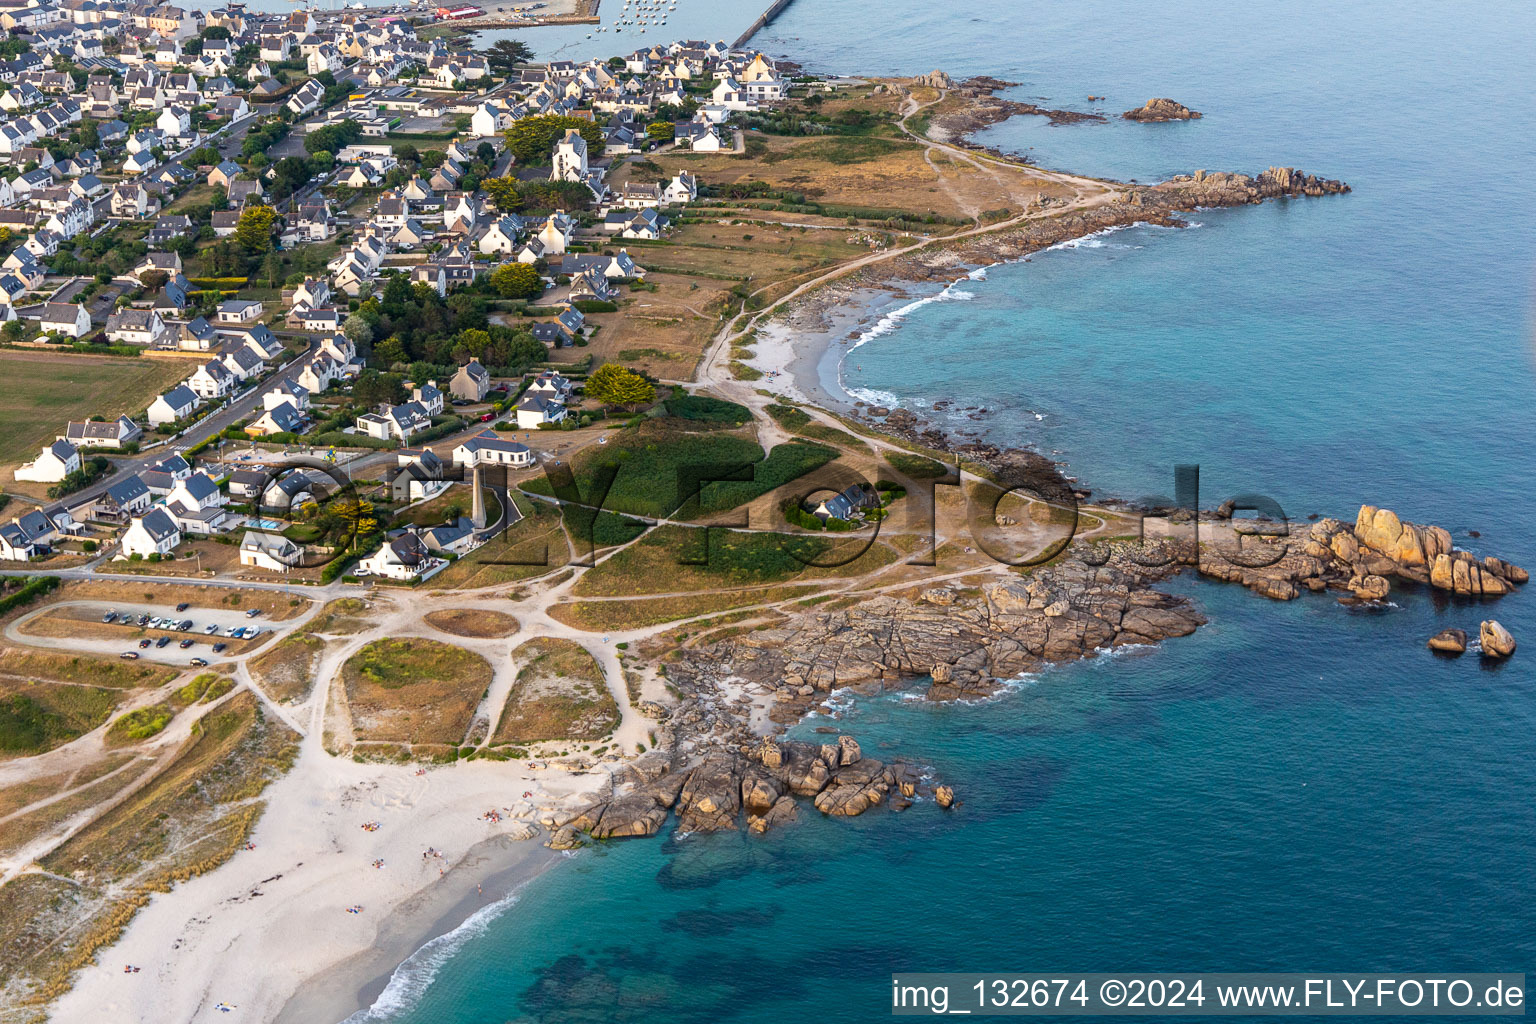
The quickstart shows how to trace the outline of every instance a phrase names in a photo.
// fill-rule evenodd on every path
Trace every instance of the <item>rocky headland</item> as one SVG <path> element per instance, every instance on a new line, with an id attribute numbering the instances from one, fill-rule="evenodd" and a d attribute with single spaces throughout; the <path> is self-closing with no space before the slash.
<path id="1" fill-rule="evenodd" d="M 967 101 L 962 107 L 938 114 L 930 124 L 929 135 L 936 139 L 970 146 L 968 136 L 986 127 L 1016 116 L 1039 116 L 1047 118 L 1052 126 L 1093 122 L 1102 123 L 1107 120 L 1102 114 L 1046 107 L 1033 103 L 1004 99 L 995 95 L 997 91 L 1019 84 L 984 76 L 973 77 L 957 85 L 941 70 L 914 79 L 914 84 L 943 89 L 964 97 Z"/>
<path id="2" fill-rule="evenodd" d="M 1150 123 L 1183 120 L 1200 119 L 1203 115 L 1176 101 L 1166 98 L 1153 98 L 1142 107 L 1124 112 L 1121 116 L 1125 120 Z"/>

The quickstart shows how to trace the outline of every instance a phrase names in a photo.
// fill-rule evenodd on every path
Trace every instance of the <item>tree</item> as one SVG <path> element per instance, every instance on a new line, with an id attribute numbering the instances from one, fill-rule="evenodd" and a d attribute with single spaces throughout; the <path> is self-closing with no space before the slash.
<path id="1" fill-rule="evenodd" d="M 563 137 L 568 129 L 578 129 L 587 144 L 589 157 L 594 158 L 602 154 L 605 143 L 603 129 L 595 121 L 585 118 L 550 114 L 521 117 L 509 127 L 506 133 L 509 149 L 520 163 L 539 165 L 551 162 L 554 144 Z"/>
<path id="2" fill-rule="evenodd" d="M 646 130 L 647 137 L 658 142 L 669 142 L 674 138 L 675 130 L 673 122 L 667 121 L 656 121 L 647 125 Z"/>
<path id="3" fill-rule="evenodd" d="M 654 401 L 656 388 L 649 381 L 630 370 L 615 364 L 609 363 L 602 366 L 589 377 L 584 388 L 584 393 L 605 404 L 624 406 L 628 408 Z"/>
<path id="4" fill-rule="evenodd" d="M 248 251 L 255 253 L 266 253 L 272 246 L 272 233 L 278 214 L 272 207 L 264 205 L 255 205 L 245 209 L 238 220 L 235 235 L 238 242 Z"/>
<path id="5" fill-rule="evenodd" d="M 493 71 L 507 76 L 519 65 L 531 62 L 534 56 L 530 47 L 521 41 L 508 39 L 499 41 L 491 47 L 482 52 Z"/>
<path id="6" fill-rule="evenodd" d="M 379 525 L 375 506 L 364 498 L 352 497 L 333 502 L 328 509 L 328 514 L 346 526 L 350 544 L 355 548 L 359 540 L 373 532 Z"/>
<path id="7" fill-rule="evenodd" d="M 519 190 L 519 182 L 514 178 L 508 176 L 500 178 L 491 178 L 482 180 L 481 187 L 493 201 L 497 209 L 502 212 L 511 212 L 521 208 L 522 200 Z"/>
<path id="8" fill-rule="evenodd" d="M 502 297 L 510 299 L 533 299 L 543 293 L 543 284 L 538 273 L 531 265 L 514 262 L 499 266 L 490 276 L 490 283 Z"/>
<path id="9" fill-rule="evenodd" d="M 259 277 L 266 282 L 268 288 L 274 288 L 281 274 L 281 264 L 275 252 L 269 250 L 262 264 Z"/>
<path id="10" fill-rule="evenodd" d="M 354 314 L 347 317 L 341 326 L 343 334 L 357 346 L 365 345 L 372 341 L 373 333 L 373 328 L 369 321 L 361 316 Z"/>
<path id="11" fill-rule="evenodd" d="M 398 404 L 405 401 L 407 396 L 402 377 L 398 374 L 386 373 L 370 368 L 362 371 L 354 381 L 352 395 L 355 400 L 367 405 L 390 404 Z"/>
<path id="12" fill-rule="evenodd" d="M 139 276 L 140 284 L 149 292 L 153 292 L 164 286 L 169 278 L 168 272 L 156 269 L 150 269 Z"/>

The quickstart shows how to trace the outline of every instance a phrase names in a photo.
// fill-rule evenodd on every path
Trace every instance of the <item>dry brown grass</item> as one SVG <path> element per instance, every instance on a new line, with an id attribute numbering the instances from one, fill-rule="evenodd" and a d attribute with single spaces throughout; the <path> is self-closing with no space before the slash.
<path id="1" fill-rule="evenodd" d="M 512 615 L 487 609 L 447 609 L 427 613 L 423 618 L 428 624 L 441 631 L 470 638 L 496 638 L 514 635 L 520 628 L 517 619 Z"/>
<path id="2" fill-rule="evenodd" d="M 285 592 L 262 590 L 233 590 L 228 588 L 178 584 L 105 580 L 85 580 L 65 583 L 50 596 L 50 601 L 93 600 L 124 603 L 165 605 L 167 612 L 178 603 L 187 602 L 191 607 L 183 617 L 194 617 L 192 609 L 244 612 L 252 608 L 258 608 L 264 617 L 276 620 L 285 620 L 301 614 L 308 609 L 310 602 L 307 598 L 291 596 Z"/>
<path id="3" fill-rule="evenodd" d="M 473 589 L 521 581 L 544 575 L 567 564 L 570 559 L 570 550 L 559 515 L 543 503 L 520 498 L 519 503 L 533 513 L 480 548 L 459 559 L 432 579 L 433 587 L 440 590 Z"/>
<path id="4" fill-rule="evenodd" d="M 492 679 L 492 667 L 478 654 L 424 637 L 372 640 L 344 663 L 341 676 L 351 713 L 355 740 L 456 745 L 463 740 L 475 711 Z"/>
<path id="5" fill-rule="evenodd" d="M 604 680 L 602 669 L 590 652 L 574 641 L 541 637 L 522 644 L 512 656 L 523 663 L 494 736 L 494 742 L 522 744 L 550 740 L 598 740 L 610 734 L 620 721 L 620 713 Z"/>
<path id="6" fill-rule="evenodd" d="M 375 624 L 368 616 L 371 611 L 375 615 L 393 608 L 392 602 L 384 601 L 383 607 L 377 607 L 378 597 L 372 601 L 355 597 L 342 597 L 328 602 L 317 616 L 308 626 L 310 632 L 332 635 L 349 635 L 364 632 Z"/>
<path id="7" fill-rule="evenodd" d="M 548 610 L 551 616 L 572 627 L 594 632 L 634 629 L 749 606 L 774 603 L 804 597 L 821 589 L 813 586 L 782 586 L 648 599 L 567 602 L 554 605 Z"/>
<path id="8" fill-rule="evenodd" d="M 167 666 L 100 658 L 26 648 L 0 647 L 0 677 L 8 676 L 24 681 L 47 681 L 119 689 L 154 688 L 169 683 L 180 671 Z"/>
<path id="9" fill-rule="evenodd" d="M 100 804 L 126 789 L 154 766 L 152 758 L 138 758 L 134 763 L 119 773 L 89 781 L 74 781 L 73 786 L 77 791 L 46 804 L 8 818 L 0 828 L 0 853 L 11 854 L 32 842 L 58 830 L 74 817 Z M 117 768 L 136 757 L 127 752 L 110 756 L 107 760 Z M 72 786 L 59 786 L 58 792 L 65 792 Z"/>
<path id="10" fill-rule="evenodd" d="M 308 699 L 313 687 L 320 660 L 326 647 L 324 639 L 312 634 L 300 632 L 288 636 L 270 650 L 251 660 L 249 667 L 256 681 L 271 699 L 281 702 L 302 702 Z"/>

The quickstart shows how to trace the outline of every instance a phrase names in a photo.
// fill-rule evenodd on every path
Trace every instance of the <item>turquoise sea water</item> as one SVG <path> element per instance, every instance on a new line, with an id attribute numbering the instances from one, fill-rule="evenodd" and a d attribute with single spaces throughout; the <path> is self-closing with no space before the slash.
<path id="1" fill-rule="evenodd" d="M 621 843 L 581 856 L 537 881 L 513 906 L 417 962 L 369 1018 L 397 1023 L 883 1020 L 892 970 L 1536 970 L 1536 742 L 1536 594 L 1480 605 L 1403 589 L 1383 611 L 1347 611 L 1325 596 L 1273 604 L 1234 587 L 1179 580 L 1212 621 L 1191 638 L 1048 671 L 983 705 L 936 707 L 894 695 L 849 704 L 840 722 L 876 757 L 903 755 L 927 762 L 966 802 L 952 815 L 926 804 L 837 824 L 806 813 L 802 826 L 762 839 L 730 835 Z M 970 300 L 928 304 L 856 352 L 847 380 L 916 405 L 944 396 L 999 411 L 982 422 L 993 437 L 1057 451 L 1097 491 L 1134 496 L 1171 490 L 1173 463 L 1199 462 L 1208 504 L 1233 491 L 1265 492 L 1292 514 L 1351 514 L 1362 499 L 1444 526 L 1473 548 L 1535 564 L 1531 296 L 1536 237 L 1528 170 L 1536 151 L 1536 11 L 1521 5 L 1336 4 L 1293 15 L 1271 6 L 1132 2 L 920 4 L 798 0 L 759 42 L 825 71 L 993 73 L 1065 107 L 1105 93 L 1114 112 L 1166 94 L 1207 113 L 1192 125 L 999 125 L 989 140 L 1053 166 L 1145 181 L 1196 168 L 1255 170 L 1282 162 L 1351 181 L 1350 196 L 1197 214 L 1191 231 L 1131 229 L 1001 268 L 962 286 Z M 1422 641 L 1444 625 L 1471 627 L 1496 614 L 1527 646 L 1501 667 L 1432 658 Z"/>

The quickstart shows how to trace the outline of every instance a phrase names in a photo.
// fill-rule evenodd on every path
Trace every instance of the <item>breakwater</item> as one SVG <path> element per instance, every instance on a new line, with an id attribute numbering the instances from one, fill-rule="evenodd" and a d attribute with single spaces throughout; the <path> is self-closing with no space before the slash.
<path id="1" fill-rule="evenodd" d="M 733 43 L 733 47 L 740 47 L 744 45 L 758 32 L 767 26 L 786 8 L 791 4 L 794 0 L 776 0 L 773 4 Z"/>

